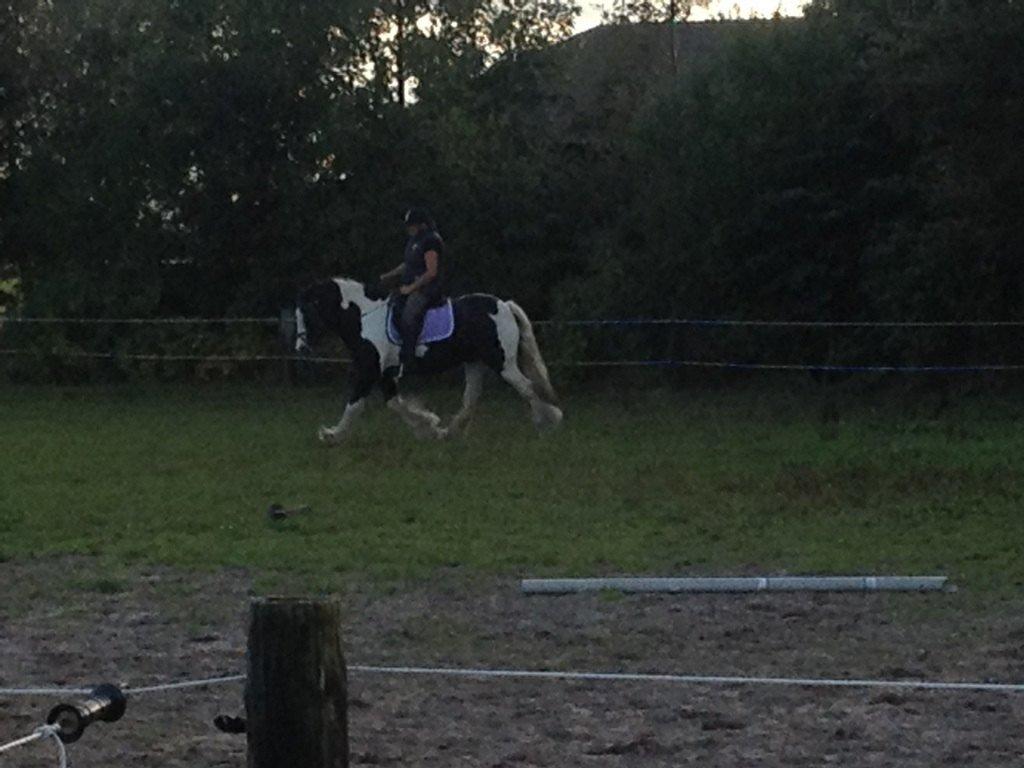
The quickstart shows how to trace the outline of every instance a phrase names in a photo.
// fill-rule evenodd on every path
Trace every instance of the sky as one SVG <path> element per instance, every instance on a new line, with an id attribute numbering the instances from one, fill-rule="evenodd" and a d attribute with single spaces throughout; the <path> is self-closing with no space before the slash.
<path id="1" fill-rule="evenodd" d="M 806 0 L 712 0 L 708 8 L 694 7 L 689 18 L 696 21 L 716 18 L 720 15 L 735 18 L 745 18 L 755 15 L 762 17 L 771 17 L 777 9 L 784 15 L 799 15 Z M 576 32 L 588 29 L 600 23 L 602 10 L 614 7 L 615 0 L 581 0 L 583 12 L 576 24 Z"/>

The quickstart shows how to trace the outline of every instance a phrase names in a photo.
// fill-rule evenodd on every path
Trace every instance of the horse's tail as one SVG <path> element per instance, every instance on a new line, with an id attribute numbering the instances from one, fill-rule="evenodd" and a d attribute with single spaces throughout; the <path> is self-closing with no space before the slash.
<path id="1" fill-rule="evenodd" d="M 520 333 L 520 338 L 518 350 L 518 363 L 520 368 L 533 384 L 536 392 L 539 397 L 550 405 L 558 406 L 558 398 L 551 384 L 547 368 L 542 356 L 534 334 L 531 322 L 523 309 L 513 301 L 506 302 L 515 317 Z"/>

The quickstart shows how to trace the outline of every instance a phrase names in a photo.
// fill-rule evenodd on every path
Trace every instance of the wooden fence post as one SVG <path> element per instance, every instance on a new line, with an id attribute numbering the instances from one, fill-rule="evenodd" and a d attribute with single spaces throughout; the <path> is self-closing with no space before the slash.
<path id="1" fill-rule="evenodd" d="M 278 335 L 281 349 L 282 363 L 281 367 L 282 383 L 289 385 L 295 385 L 295 349 L 296 323 L 294 309 L 281 309 L 279 317 Z"/>
<path id="2" fill-rule="evenodd" d="M 341 648 L 340 626 L 341 610 L 337 600 L 311 599 L 263 598 L 252 601 L 248 643 L 248 678 L 246 700 L 249 768 L 348 768 L 348 757 L 346 667 Z"/>

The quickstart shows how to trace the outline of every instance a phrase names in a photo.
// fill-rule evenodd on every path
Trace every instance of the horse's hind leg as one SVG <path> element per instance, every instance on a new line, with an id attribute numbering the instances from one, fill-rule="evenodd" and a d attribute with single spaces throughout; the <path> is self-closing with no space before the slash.
<path id="1" fill-rule="evenodd" d="M 519 368 L 514 358 L 511 360 L 507 360 L 500 373 L 503 379 L 507 382 L 530 404 L 533 422 L 537 428 L 554 427 L 561 422 L 563 414 L 558 407 L 546 402 L 538 395 L 532 382 Z"/>
<path id="2" fill-rule="evenodd" d="M 554 428 L 562 421 L 563 415 L 561 409 L 544 399 L 528 376 L 521 370 L 518 363 L 521 333 L 512 311 L 507 311 L 504 323 L 500 319 L 497 327 L 501 353 L 500 365 L 491 366 L 530 404 L 533 422 L 537 428 Z"/>
<path id="3" fill-rule="evenodd" d="M 387 406 L 401 417 L 419 438 L 428 438 L 441 439 L 447 436 L 447 430 L 440 428 L 441 420 L 439 416 L 412 401 L 403 399 L 399 394 L 397 384 L 393 378 L 385 378 L 382 383 L 382 387 Z"/>
<path id="4" fill-rule="evenodd" d="M 465 385 L 462 408 L 453 418 L 448 428 L 449 436 L 461 433 L 469 423 L 482 392 L 486 366 L 480 363 L 470 363 L 465 365 Z"/>

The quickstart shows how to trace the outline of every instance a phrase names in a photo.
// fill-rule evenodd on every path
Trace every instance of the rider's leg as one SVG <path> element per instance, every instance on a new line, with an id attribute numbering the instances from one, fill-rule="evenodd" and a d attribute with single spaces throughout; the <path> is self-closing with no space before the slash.
<path id="1" fill-rule="evenodd" d="M 400 363 L 404 366 L 412 362 L 415 355 L 415 351 L 425 315 L 432 298 L 424 291 L 420 290 L 407 296 L 401 313 L 401 324 L 402 344 L 400 354 Z"/>

